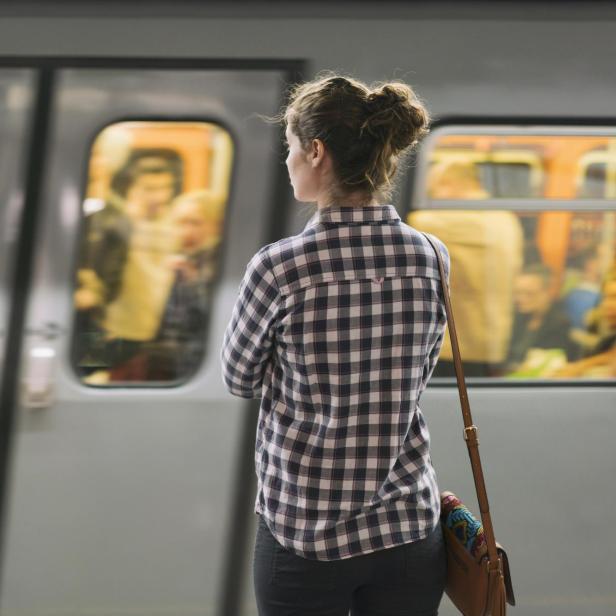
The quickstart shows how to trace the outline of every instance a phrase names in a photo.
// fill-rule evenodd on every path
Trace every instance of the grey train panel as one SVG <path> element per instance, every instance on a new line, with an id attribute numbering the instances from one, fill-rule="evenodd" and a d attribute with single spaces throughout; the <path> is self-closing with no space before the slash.
<path id="1" fill-rule="evenodd" d="M 33 71 L 24 69 L 0 69 L 0 372 L 4 361 L 7 322 L 9 315 L 9 308 L 11 277 L 15 264 L 13 259 L 18 235 L 18 227 L 22 212 L 25 189 L 24 183 L 25 161 L 25 154 L 27 150 L 33 98 Z"/>
<path id="2" fill-rule="evenodd" d="M 58 324 L 63 334 L 51 343 L 59 356 L 55 368 L 55 403 L 48 409 L 19 409 L 6 541 L 2 604 L 2 614 L 169 614 L 215 614 L 226 552 L 240 428 L 245 419 L 246 401 L 232 398 L 222 389 L 218 350 L 246 262 L 264 242 L 275 168 L 271 155 L 276 149 L 277 130 L 251 115 L 255 112 L 271 114 L 277 110 L 283 80 L 279 71 L 154 71 L 66 70 L 59 73 L 47 173 L 45 178 L 33 291 L 27 320 L 32 328 L 47 320 Z M 78 383 L 68 363 L 74 250 L 90 140 L 102 126 L 122 118 L 201 117 L 226 123 L 235 138 L 235 181 L 227 211 L 227 245 L 223 248 L 221 285 L 212 310 L 205 361 L 196 377 L 180 388 L 130 390 L 89 388 Z"/>
<path id="3" fill-rule="evenodd" d="M 613 436 L 616 432 L 613 388 L 525 389 L 505 388 L 490 390 L 470 390 L 469 396 L 474 420 L 479 429 L 480 452 L 492 518 L 497 539 L 508 551 L 517 606 L 508 608 L 512 614 L 529 615 L 609 616 L 616 612 L 613 526 L 616 522 L 613 480 L 616 469 Z M 447 390 L 432 390 L 425 393 L 422 404 L 432 436 L 432 456 L 441 490 L 453 490 L 478 515 L 479 511 L 467 448 L 462 436 L 463 425 L 459 403 Z M 446 597 L 439 615 L 452 616 L 457 613 Z"/>

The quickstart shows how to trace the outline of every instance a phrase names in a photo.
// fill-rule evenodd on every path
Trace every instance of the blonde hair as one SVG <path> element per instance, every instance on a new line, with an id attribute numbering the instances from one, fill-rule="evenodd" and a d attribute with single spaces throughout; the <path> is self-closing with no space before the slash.
<path id="1" fill-rule="evenodd" d="M 210 190 L 202 189 L 180 194 L 179 196 L 175 198 L 172 204 L 171 210 L 181 203 L 191 202 L 197 204 L 205 220 L 222 224 L 224 218 L 226 201 L 223 196 L 217 194 Z"/>
<path id="2" fill-rule="evenodd" d="M 449 161 L 434 162 L 429 168 L 428 175 L 428 192 L 429 196 L 438 198 L 440 184 L 445 181 L 455 185 L 458 198 L 474 198 L 478 199 L 490 197 L 489 193 L 483 188 L 477 166 L 471 162 Z"/>
<path id="3" fill-rule="evenodd" d="M 124 127 L 120 124 L 116 124 L 107 127 L 100 132 L 93 144 L 92 148 L 93 152 L 97 152 L 105 156 L 108 167 L 110 172 L 114 172 L 121 168 L 128 158 L 131 150 L 133 139 L 130 130 Z"/>
<path id="4" fill-rule="evenodd" d="M 389 201 L 394 187 L 393 180 L 403 153 L 408 152 L 429 132 L 429 113 L 411 87 L 402 81 L 376 82 L 368 86 L 355 78 L 328 71 L 311 81 L 290 86 L 288 103 L 278 115 L 267 119 L 287 125 L 299 139 L 303 149 L 307 152 L 313 139 L 321 139 L 331 154 L 337 185 L 332 187 L 331 196 L 335 199 L 344 199 L 346 195 L 358 191 L 365 194 L 369 201 L 375 194 L 380 201 Z"/>

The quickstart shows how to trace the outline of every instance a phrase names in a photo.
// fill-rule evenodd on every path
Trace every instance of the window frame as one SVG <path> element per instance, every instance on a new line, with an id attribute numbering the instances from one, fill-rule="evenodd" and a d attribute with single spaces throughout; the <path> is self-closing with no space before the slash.
<path id="1" fill-rule="evenodd" d="M 93 147 L 100 134 L 108 128 L 119 124 L 135 122 L 190 124 L 208 124 L 224 130 L 230 139 L 232 159 L 228 176 L 228 196 L 221 233 L 221 245 L 217 270 L 210 283 L 213 295 L 215 295 L 220 284 L 224 267 L 225 244 L 228 232 L 229 220 L 227 208 L 233 197 L 234 180 L 237 173 L 237 157 L 239 150 L 238 137 L 232 127 L 223 118 L 187 115 L 178 116 L 146 115 L 134 115 L 120 116 L 97 126 L 87 138 L 82 168 L 80 172 L 80 196 L 82 205 L 88 188 L 89 176 L 89 165 Z M 73 361 L 72 351 L 76 333 L 75 325 L 77 312 L 71 302 L 72 310 L 71 325 L 67 333 L 68 342 L 66 359 L 71 371 L 79 386 L 94 390 L 103 390 L 107 391 L 117 389 L 145 390 L 150 389 L 177 389 L 188 385 L 197 378 L 206 362 L 209 333 L 211 329 L 211 310 L 204 327 L 205 334 L 200 360 L 193 370 L 181 379 L 163 382 L 155 381 L 104 383 L 100 384 L 84 382 Z M 82 208 L 75 235 L 71 265 L 71 298 L 76 289 L 76 275 L 78 267 L 79 245 L 85 230 L 85 217 Z"/>

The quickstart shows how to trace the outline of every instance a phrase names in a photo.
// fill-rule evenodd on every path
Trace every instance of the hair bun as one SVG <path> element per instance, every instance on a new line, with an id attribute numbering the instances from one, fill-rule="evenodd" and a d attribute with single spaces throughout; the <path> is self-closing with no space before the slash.
<path id="1" fill-rule="evenodd" d="M 367 98 L 368 105 L 372 111 L 377 113 L 391 108 L 398 104 L 406 102 L 407 98 L 404 93 L 398 91 L 393 87 L 389 85 L 385 85 L 380 89 L 370 93 Z"/>
<path id="2" fill-rule="evenodd" d="M 419 141 L 428 131 L 429 116 L 427 110 L 417 99 L 411 88 L 403 83 L 390 82 L 369 93 L 366 100 L 368 112 L 368 116 L 362 128 L 376 138 L 388 138 L 394 150 L 401 151 Z"/>

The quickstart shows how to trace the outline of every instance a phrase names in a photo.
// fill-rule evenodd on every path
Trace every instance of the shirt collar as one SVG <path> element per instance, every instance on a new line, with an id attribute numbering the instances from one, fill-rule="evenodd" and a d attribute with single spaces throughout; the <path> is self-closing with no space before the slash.
<path id="1" fill-rule="evenodd" d="M 306 229 L 315 226 L 320 223 L 374 222 L 398 221 L 402 219 L 394 206 L 390 204 L 385 205 L 367 206 L 340 206 L 336 205 L 330 206 L 317 210 L 309 220 L 306 225 Z"/>

